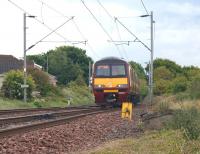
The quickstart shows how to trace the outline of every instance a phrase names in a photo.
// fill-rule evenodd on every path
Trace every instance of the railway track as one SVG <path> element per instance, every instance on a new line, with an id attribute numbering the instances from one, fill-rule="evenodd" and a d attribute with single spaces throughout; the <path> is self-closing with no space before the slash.
<path id="1" fill-rule="evenodd" d="M 88 115 L 97 114 L 114 111 L 117 109 L 113 109 L 107 108 L 103 109 L 99 107 L 95 106 L 89 107 L 90 106 L 84 107 L 74 107 L 70 109 L 63 110 L 63 107 L 59 112 L 59 108 L 53 111 L 51 109 L 49 113 L 36 114 L 21 116 L 14 117 L 2 118 L 0 120 L 0 124 L 2 128 L 0 130 L 0 138 L 10 136 L 16 134 L 22 133 L 35 130 L 54 126 L 64 124 L 72 120 L 83 117 Z M 20 112 L 23 110 L 19 110 L 16 112 Z"/>
<path id="2" fill-rule="evenodd" d="M 86 108 L 91 108 L 93 107 L 94 108 L 99 106 L 93 105 L 89 106 L 73 106 L 62 108 L 58 107 L 46 108 L 38 108 L 20 109 L 4 110 L 0 110 L 0 116 L 2 115 L 17 114 L 25 113 L 36 112 L 42 112 L 57 111 L 62 109 L 67 110 L 73 109 Z"/>

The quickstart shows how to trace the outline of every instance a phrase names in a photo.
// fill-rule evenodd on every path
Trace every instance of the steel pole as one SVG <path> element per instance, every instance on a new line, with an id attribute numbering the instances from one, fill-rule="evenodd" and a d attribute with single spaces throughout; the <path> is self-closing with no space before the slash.
<path id="1" fill-rule="evenodd" d="M 150 14 L 151 20 L 151 75 L 150 73 L 151 77 L 150 83 L 151 81 L 150 85 L 151 83 L 150 88 L 151 88 L 150 91 L 150 103 L 152 106 L 153 100 L 153 59 L 154 49 L 154 45 L 153 30 L 153 22 L 154 24 L 153 15 L 153 11 L 151 11 L 151 16 Z"/>
<path id="2" fill-rule="evenodd" d="M 88 74 L 89 72 L 88 76 L 89 80 L 88 78 L 88 87 L 92 86 L 91 85 L 90 81 L 91 73 L 91 62 L 89 60 L 89 70 Z"/>
<path id="3" fill-rule="evenodd" d="M 24 22 L 23 20 L 24 24 L 23 26 L 24 38 L 24 46 L 23 44 L 24 52 L 24 102 L 27 102 L 27 91 L 26 87 L 27 79 L 27 71 L 26 73 L 27 69 L 26 56 L 26 13 L 23 14 L 23 18 Z"/>

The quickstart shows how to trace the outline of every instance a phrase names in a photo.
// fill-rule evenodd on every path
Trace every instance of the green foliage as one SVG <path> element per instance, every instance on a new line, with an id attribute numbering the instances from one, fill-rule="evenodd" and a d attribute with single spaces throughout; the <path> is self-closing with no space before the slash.
<path id="1" fill-rule="evenodd" d="M 140 94 L 143 99 L 147 94 L 148 92 L 148 87 L 145 73 L 144 69 L 140 64 L 133 61 L 130 61 L 129 63 L 133 69 L 134 69 L 140 80 Z"/>
<path id="2" fill-rule="evenodd" d="M 200 76 L 200 69 L 198 67 L 190 66 L 188 67 L 183 67 L 182 70 L 183 68 L 183 73 L 186 78 L 190 81 L 192 81 L 194 77 L 195 79 L 196 76 Z"/>
<path id="3" fill-rule="evenodd" d="M 159 67 L 164 66 L 168 69 L 170 70 L 170 73 L 171 71 L 174 75 L 179 74 L 183 72 L 181 66 L 170 60 L 166 59 L 162 59 L 158 58 L 159 59 L 155 59 L 153 63 L 154 69 L 158 68 Z M 147 65 L 146 70 L 148 73 L 148 67 Z"/>
<path id="4" fill-rule="evenodd" d="M 66 98 L 66 100 L 68 100 L 69 101 L 71 105 L 78 105 L 89 104 L 94 103 L 94 99 L 93 95 L 89 89 L 86 85 L 79 85 L 75 82 L 77 81 L 72 81 L 72 82 L 68 84 L 67 88 L 64 89 L 64 94 Z"/>
<path id="5" fill-rule="evenodd" d="M 172 119 L 168 124 L 168 127 L 171 128 L 175 129 L 179 129 L 183 130 L 184 135 L 186 138 L 187 139 L 199 139 L 200 135 L 200 122 L 199 124 L 200 118 L 200 113 L 197 109 L 193 107 L 193 108 L 188 109 L 184 109 L 175 111 L 175 112 Z"/>
<path id="6" fill-rule="evenodd" d="M 154 69 L 154 78 L 155 80 L 159 79 L 168 80 L 172 80 L 174 78 L 174 74 L 168 69 L 164 66 L 161 66 Z"/>
<path id="7" fill-rule="evenodd" d="M 94 154 L 197 154 L 199 153 L 200 141 L 196 140 L 185 140 L 181 131 L 177 130 L 176 131 L 172 130 L 163 130 L 159 131 L 148 131 L 144 133 L 138 137 L 132 137 L 113 141 L 105 143 L 105 144 L 87 153 Z"/>
<path id="8" fill-rule="evenodd" d="M 182 67 L 178 65 L 174 62 L 166 59 L 156 59 L 154 62 L 154 91 L 155 89 L 154 94 L 158 95 L 165 94 L 171 94 L 188 93 L 191 95 L 191 98 L 200 98 L 200 88 L 199 84 L 200 74 L 200 69 L 197 67 L 192 66 L 188 67 Z M 148 66 L 146 68 L 148 71 Z"/>
<path id="9" fill-rule="evenodd" d="M 13 71 L 8 72 L 6 75 L 5 79 L 3 83 L 2 90 L 4 94 L 5 97 L 10 98 L 22 99 L 24 95 L 23 90 L 21 87 L 21 85 L 24 83 L 23 78 L 24 80 L 23 73 L 24 72 L 17 70 L 18 71 L 11 70 Z M 35 87 L 35 83 L 31 76 L 27 76 L 27 85 L 29 85 L 29 87 L 27 89 L 27 98 L 31 98 L 31 94 L 32 92 Z"/>
<path id="10" fill-rule="evenodd" d="M 191 97 L 189 93 L 187 92 L 180 92 L 182 93 L 177 93 L 176 96 L 176 100 L 182 102 L 180 101 L 187 100 Z"/>
<path id="11" fill-rule="evenodd" d="M 42 68 L 46 68 L 47 66 L 47 58 L 46 54 L 42 53 L 44 54 L 34 55 L 28 55 L 27 58 L 29 60 L 33 60 L 35 63 L 40 65 L 44 67 Z"/>
<path id="12" fill-rule="evenodd" d="M 154 86 L 154 94 L 159 95 L 166 94 L 164 93 L 169 93 L 170 91 L 170 81 L 169 80 L 157 79 L 156 81 L 155 79 Z"/>
<path id="13" fill-rule="evenodd" d="M 42 107 L 41 103 L 37 101 L 36 101 L 33 103 L 35 107 L 40 108 Z"/>
<path id="14" fill-rule="evenodd" d="M 82 76 L 85 82 L 88 82 L 88 71 L 89 61 L 92 62 L 92 59 L 86 55 L 86 51 L 79 48 L 74 47 L 70 46 L 62 46 L 55 49 L 56 50 L 51 50 L 46 53 L 48 54 L 37 55 L 33 56 L 29 56 L 29 59 L 33 60 L 40 65 L 42 65 L 46 70 L 47 66 L 46 61 L 47 63 L 47 56 L 48 58 L 48 68 L 49 73 L 55 76 L 56 76 L 57 79 L 59 84 L 65 85 L 71 82 L 72 81 L 76 80 L 76 78 L 80 75 Z"/>
<path id="15" fill-rule="evenodd" d="M 175 95 L 177 93 L 186 91 L 188 83 L 188 81 L 186 77 L 182 76 L 178 77 L 177 77 L 173 80 L 171 86 L 172 84 L 171 89 L 172 87 L 172 91 Z"/>
<path id="16" fill-rule="evenodd" d="M 133 61 L 130 61 L 129 63 L 136 72 L 139 78 L 141 79 L 145 79 L 146 77 L 144 69 L 141 65 L 142 64 L 137 63 Z"/>
<path id="17" fill-rule="evenodd" d="M 192 79 L 189 89 L 189 91 L 191 98 L 195 99 L 199 99 L 200 97 L 200 75 L 197 76 L 196 76 Z"/>
<path id="18" fill-rule="evenodd" d="M 42 96 L 46 96 L 51 90 L 52 89 L 52 85 L 50 85 L 49 77 L 48 74 L 40 70 L 36 69 L 28 69 L 28 73 L 32 76 L 35 82 L 36 86 L 36 90 L 38 90 Z"/>
<path id="19" fill-rule="evenodd" d="M 144 79 L 140 79 L 140 94 L 143 98 L 144 97 L 148 94 L 148 90 L 147 81 Z"/>

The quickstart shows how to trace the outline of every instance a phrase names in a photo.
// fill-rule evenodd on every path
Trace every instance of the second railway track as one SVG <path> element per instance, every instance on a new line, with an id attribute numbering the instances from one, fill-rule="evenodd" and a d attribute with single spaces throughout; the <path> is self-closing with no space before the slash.
<path id="1" fill-rule="evenodd" d="M 31 131 L 38 129 L 45 128 L 62 124 L 66 123 L 77 118 L 83 117 L 89 115 L 107 112 L 114 111 L 117 109 L 113 109 L 107 108 L 103 109 L 99 107 L 93 107 L 95 106 L 92 107 L 76 108 L 65 110 L 58 111 L 60 110 L 54 111 L 50 111 L 49 113 L 35 114 L 23 116 L 12 117 L 4 118 L 0 118 L 0 127 L 1 125 L 0 132 L 0 138 L 3 137 L 9 136 L 15 134 Z"/>

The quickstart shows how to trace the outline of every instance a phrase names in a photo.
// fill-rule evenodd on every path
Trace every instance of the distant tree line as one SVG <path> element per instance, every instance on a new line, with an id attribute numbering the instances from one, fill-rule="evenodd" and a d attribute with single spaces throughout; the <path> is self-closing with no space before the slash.
<path id="1" fill-rule="evenodd" d="M 187 93 L 190 97 L 195 98 L 200 98 L 200 68 L 193 66 L 185 66 L 183 67 L 170 60 L 166 59 L 159 59 L 161 58 L 154 60 L 153 67 L 154 65 L 154 92 L 156 95 L 169 94 Z M 148 73 L 148 67 L 147 65 L 146 70 Z"/>
<path id="2" fill-rule="evenodd" d="M 31 97 L 31 92 L 35 89 L 40 92 L 41 96 L 45 96 L 49 93 L 56 90 L 49 82 L 49 78 L 47 72 L 55 76 L 56 77 L 60 86 L 66 85 L 70 86 L 75 84 L 85 86 L 88 81 L 88 76 L 89 62 L 93 63 L 92 58 L 88 57 L 85 50 L 76 47 L 70 46 L 62 46 L 53 50 L 49 50 L 47 53 L 35 55 L 28 56 L 28 60 L 34 60 L 35 62 L 43 67 L 44 71 L 42 71 L 35 69 L 28 69 L 28 82 L 29 86 L 28 91 L 28 97 Z M 188 95 L 193 98 L 200 98 L 200 68 L 192 66 L 183 67 L 170 60 L 166 59 L 162 59 L 158 58 L 160 59 L 155 59 L 153 64 L 154 68 L 154 95 L 173 94 L 179 94 L 183 93 Z M 6 97 L 15 98 L 19 99 L 23 98 L 23 92 L 21 86 L 23 83 L 23 71 L 12 71 L 8 73 L 1 89 Z M 133 61 L 130 61 L 129 63 L 135 71 L 140 79 L 141 95 L 146 96 L 148 92 L 148 79 L 147 74 L 149 74 L 149 65 L 144 69 L 140 64 Z"/>

